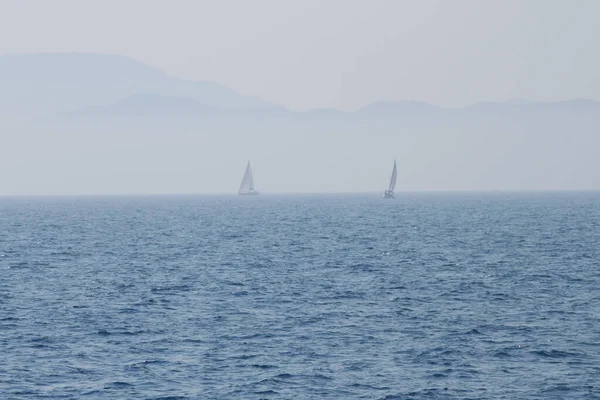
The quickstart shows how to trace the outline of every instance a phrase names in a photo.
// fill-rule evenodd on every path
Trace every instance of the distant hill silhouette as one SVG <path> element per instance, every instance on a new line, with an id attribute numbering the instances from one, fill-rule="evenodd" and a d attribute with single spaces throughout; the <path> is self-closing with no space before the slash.
<path id="1" fill-rule="evenodd" d="M 495 102 L 483 102 L 460 108 L 447 108 L 416 101 L 377 101 L 350 113 L 335 109 L 320 109 L 298 112 L 238 93 L 216 83 L 190 81 L 174 78 L 152 67 L 122 56 L 90 54 L 40 54 L 0 56 L 0 132 L 4 145 L 0 147 L 0 193 L 155 193 L 236 192 L 246 161 L 251 158 L 261 192 L 338 191 L 372 190 L 381 195 L 389 180 L 389 174 L 394 157 L 398 162 L 398 194 L 408 190 L 495 190 L 600 189 L 600 162 L 596 154 L 600 143 L 600 102 L 582 99 L 556 102 L 539 102 L 517 99 Z"/>
<path id="2" fill-rule="evenodd" d="M 0 107 L 6 112 L 16 112 L 29 115 L 49 115 L 55 113 L 67 112 L 90 106 L 106 105 L 120 102 L 133 96 L 144 95 L 166 96 L 192 99 L 208 107 L 227 109 L 266 109 L 281 108 L 255 97 L 243 96 L 228 88 L 212 82 L 196 82 L 170 77 L 161 71 L 123 56 L 80 53 L 66 54 L 24 54 L 0 56 Z M 165 102 L 166 107 L 173 107 L 172 102 Z M 124 107 L 130 107 L 131 103 L 123 102 Z"/>
<path id="3" fill-rule="evenodd" d="M 197 100 L 191 97 L 169 96 L 154 94 L 136 94 L 109 104 L 87 106 L 58 114 L 63 117 L 91 117 L 98 118 L 151 116 L 160 117 L 263 117 L 317 122 L 321 121 L 345 123 L 355 121 L 392 124 L 396 123 L 459 120 L 488 121 L 493 124 L 499 120 L 512 121 L 545 118 L 578 118 L 588 116 L 600 116 L 600 102 L 579 100 L 551 103 L 538 103 L 534 102 L 520 105 L 500 102 L 488 103 L 479 103 L 463 108 L 444 108 L 425 103 L 405 102 L 377 102 L 353 112 L 345 112 L 334 108 L 314 109 L 304 112 L 296 112 L 276 107 L 216 107 Z"/>
<path id="4" fill-rule="evenodd" d="M 470 119 L 477 121 L 519 120 L 531 118 L 537 119 L 551 117 L 573 118 L 600 113 L 600 102 L 583 99 L 559 102 L 532 102 L 516 98 L 505 102 L 484 102 L 461 108 L 445 108 L 418 101 L 381 101 L 370 104 L 354 112 L 345 112 L 335 109 L 316 109 L 305 112 L 293 112 L 255 97 L 241 95 L 228 88 L 213 82 L 197 82 L 170 77 L 160 70 L 123 56 L 86 53 L 43 53 L 39 54 L 21 54 L 0 56 L 0 115 L 13 114 L 36 116 L 84 117 L 100 118 L 158 116 L 166 118 L 193 117 L 229 117 L 234 116 L 271 117 L 332 123 L 348 123 L 354 121 L 372 121 L 376 124 L 417 121 L 440 121 Z"/>
<path id="5" fill-rule="evenodd" d="M 119 101 L 113 104 L 98 106 L 89 106 L 70 112 L 61 114 L 65 116 L 94 117 L 121 117 L 128 116 L 137 117 L 144 116 L 148 117 L 155 116 L 163 117 L 200 116 L 213 115 L 218 114 L 220 110 L 214 107 L 209 107 L 198 101 L 191 98 L 175 97 L 156 95 L 134 95 Z"/>

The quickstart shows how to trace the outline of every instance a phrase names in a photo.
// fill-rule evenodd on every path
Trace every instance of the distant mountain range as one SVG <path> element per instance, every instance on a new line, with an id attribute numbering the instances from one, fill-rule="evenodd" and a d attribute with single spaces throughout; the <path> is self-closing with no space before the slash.
<path id="1" fill-rule="evenodd" d="M 123 56 L 73 53 L 75 54 L 33 54 L 0 56 L 0 107 L 7 111 L 33 115 L 47 115 L 58 113 L 72 112 L 85 107 L 112 105 L 122 105 L 126 109 L 132 110 L 134 100 L 124 101 L 128 98 L 143 95 L 151 95 L 155 101 L 150 101 L 145 97 L 137 98 L 146 106 L 158 111 L 156 103 L 158 96 L 190 99 L 204 106 L 219 109 L 265 109 L 282 108 L 255 97 L 241 95 L 230 89 L 215 83 L 191 81 L 170 77 L 161 71 Z M 173 100 L 163 100 L 166 107 L 172 106 Z"/>
<path id="2" fill-rule="evenodd" d="M 524 114 L 555 113 L 600 113 L 600 102 L 589 100 L 577 100 L 549 103 L 531 102 L 520 100 L 481 103 L 458 109 L 444 108 L 421 102 L 407 101 L 383 101 L 374 103 L 350 113 L 334 109 L 317 109 L 304 112 L 292 112 L 281 106 L 264 101 L 256 97 L 244 96 L 228 88 L 213 82 L 191 81 L 170 77 L 161 71 L 123 56 L 80 53 L 34 54 L 0 56 L 0 114 L 17 114 L 31 116 L 92 117 L 96 118 L 153 116 L 160 117 L 203 117 L 241 115 L 264 115 L 321 120 L 363 118 L 408 119 L 421 118 L 452 118 L 460 115 L 469 117 L 516 116 Z"/>
<path id="3" fill-rule="evenodd" d="M 600 189 L 600 162 L 596 154 L 600 143 L 600 103 L 589 99 L 542 103 L 519 100 L 480 103 L 461 108 L 446 108 L 415 101 L 379 101 L 352 112 L 330 109 L 317 109 L 299 112 L 239 93 L 213 82 L 195 82 L 170 77 L 156 69 L 121 56 L 89 54 L 0 55 L 0 193 L 159 193 L 236 192 L 247 160 L 252 160 L 258 189 L 267 192 L 385 190 L 394 158 L 398 159 L 398 190 L 495 190 Z"/>

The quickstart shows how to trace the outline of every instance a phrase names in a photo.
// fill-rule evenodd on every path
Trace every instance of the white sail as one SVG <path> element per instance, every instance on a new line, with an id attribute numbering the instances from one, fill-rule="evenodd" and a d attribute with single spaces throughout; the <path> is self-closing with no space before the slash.
<path id="1" fill-rule="evenodd" d="M 239 189 L 238 194 L 259 194 L 255 189 L 254 185 L 252 172 L 250 162 L 248 161 L 244 175 Z"/>
<path id="2" fill-rule="evenodd" d="M 394 164 L 390 181 L 388 189 L 385 191 L 383 197 L 387 199 L 391 199 L 395 198 L 394 194 L 394 190 L 396 185 L 397 175 L 397 171 L 396 160 L 394 160 Z"/>
<path id="3" fill-rule="evenodd" d="M 394 164 L 392 174 L 389 187 L 389 192 L 393 192 L 395 188 L 397 179 L 397 170 L 396 161 L 395 159 Z"/>

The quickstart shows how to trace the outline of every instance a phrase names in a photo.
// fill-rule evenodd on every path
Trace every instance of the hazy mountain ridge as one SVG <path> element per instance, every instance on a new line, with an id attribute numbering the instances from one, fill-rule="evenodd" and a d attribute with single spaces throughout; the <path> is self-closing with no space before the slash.
<path id="1" fill-rule="evenodd" d="M 335 109 L 315 109 L 304 112 L 292 112 L 279 105 L 268 103 L 256 97 L 240 95 L 231 89 L 213 82 L 195 82 L 172 77 L 155 68 L 123 56 L 86 53 L 47 53 L 0 56 L 0 114 L 15 113 L 32 116 L 51 115 L 103 118 L 133 116 L 161 116 L 165 117 L 254 115 L 288 117 L 306 119 L 344 120 L 360 118 L 411 119 L 445 118 L 460 115 L 486 117 L 496 115 L 502 117 L 521 115 L 525 113 L 577 113 L 600 112 L 600 102 L 581 99 L 557 102 L 537 102 L 515 99 L 504 102 L 482 102 L 461 108 L 445 108 L 419 101 L 380 101 L 369 104 L 353 112 L 346 112 Z"/>
<path id="2" fill-rule="evenodd" d="M 457 118 L 533 118 L 572 114 L 573 117 L 600 113 L 600 102 L 588 100 L 578 100 L 550 103 L 533 102 L 525 105 L 513 105 L 500 102 L 490 103 L 479 103 L 463 108 L 445 108 L 423 103 L 416 105 L 411 102 L 386 102 L 382 104 L 377 102 L 353 112 L 347 112 L 333 108 L 321 109 L 312 109 L 305 112 L 297 112 L 279 108 L 226 108 L 210 106 L 191 97 L 180 97 L 151 94 L 135 94 L 111 104 L 87 106 L 61 114 L 61 116 L 98 117 L 154 116 L 158 117 L 177 116 L 200 117 L 232 117 L 236 116 L 275 117 L 310 120 L 337 120 L 341 122 L 363 119 L 385 120 L 389 122 L 397 121 Z"/>
<path id="3" fill-rule="evenodd" d="M 129 97 L 140 95 L 150 95 L 174 97 L 188 97 L 210 107 L 232 109 L 270 109 L 279 107 L 255 97 L 241 95 L 226 87 L 212 82 L 196 82 L 170 77 L 163 72 L 147 65 L 123 56 L 80 53 L 49 53 L 0 56 L 0 106 L 4 111 L 29 115 L 47 115 L 75 111 L 82 108 L 118 103 Z"/>
<path id="4" fill-rule="evenodd" d="M 137 94 L 118 101 L 112 104 L 96 106 L 89 106 L 61 114 L 66 117 L 91 117 L 132 116 L 193 116 L 208 115 L 217 113 L 219 109 L 207 106 L 200 102 L 190 97 L 178 97 L 164 96 L 152 94 Z"/>
<path id="5" fill-rule="evenodd" d="M 328 192 L 372 190 L 381 192 L 387 184 L 394 157 L 398 159 L 398 190 L 451 190 L 600 189 L 600 162 L 596 154 L 600 143 L 600 103 L 589 99 L 542 103 L 519 100 L 484 102 L 461 108 L 445 108 L 421 102 L 405 101 L 375 102 L 351 113 L 331 108 L 298 112 L 247 97 L 214 83 L 181 81 L 143 64 L 118 56 L 61 56 L 49 63 L 55 66 L 38 74 L 34 55 L 23 65 L 0 56 L 0 117 L 0 132 L 4 145 L 0 147 L 0 193 L 159 193 L 236 192 L 247 159 L 252 160 L 257 188 L 264 192 Z M 66 59 L 76 59 L 75 66 L 63 68 Z"/>

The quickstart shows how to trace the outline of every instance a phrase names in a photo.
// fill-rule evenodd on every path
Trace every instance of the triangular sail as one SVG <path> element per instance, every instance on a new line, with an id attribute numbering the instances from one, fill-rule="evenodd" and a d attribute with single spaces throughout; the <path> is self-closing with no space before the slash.
<path id="1" fill-rule="evenodd" d="M 394 164 L 392 174 L 388 191 L 391 192 L 393 192 L 395 188 L 397 179 L 397 170 L 396 161 L 394 161 Z"/>
<path id="2" fill-rule="evenodd" d="M 250 164 L 250 162 L 248 162 L 247 169 L 248 177 L 249 189 L 250 191 L 254 191 L 255 190 L 254 185 L 253 176 Z"/>
<path id="3" fill-rule="evenodd" d="M 239 189 L 238 193 L 245 193 L 250 192 L 255 190 L 254 185 L 250 162 L 248 161 L 246 169 Z"/>

